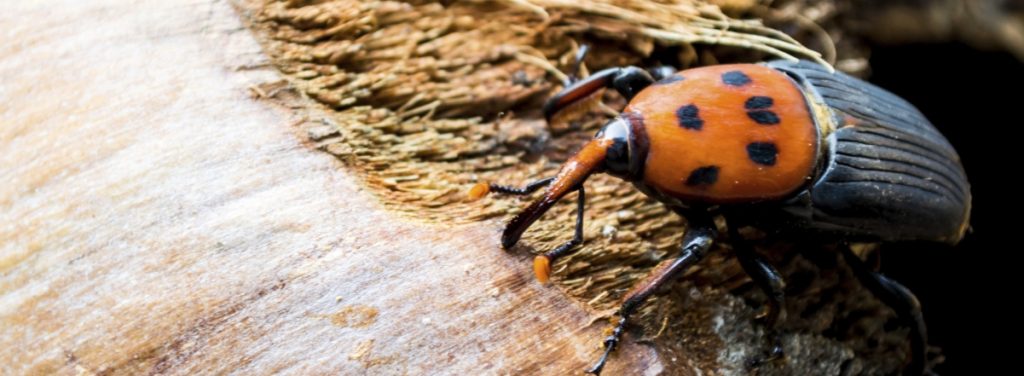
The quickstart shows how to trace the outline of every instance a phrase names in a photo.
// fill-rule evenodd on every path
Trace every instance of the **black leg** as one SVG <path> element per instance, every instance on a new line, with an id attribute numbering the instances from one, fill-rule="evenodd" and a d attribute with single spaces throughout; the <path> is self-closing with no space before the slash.
<path id="1" fill-rule="evenodd" d="M 567 75 L 567 77 L 563 84 L 564 87 L 568 87 L 579 80 L 578 76 L 584 59 L 589 51 L 589 46 L 586 44 L 582 44 L 578 48 L 572 68 L 571 73 Z"/>
<path id="2" fill-rule="evenodd" d="M 588 53 L 590 48 L 587 44 L 580 45 L 574 58 L 574 61 L 570 73 L 568 74 L 563 82 L 563 87 L 568 87 L 579 81 L 579 74 L 583 61 Z M 675 67 L 664 65 L 659 65 L 661 66 L 649 67 L 647 71 L 655 81 L 659 81 L 675 74 L 677 71 Z"/>
<path id="3" fill-rule="evenodd" d="M 683 273 L 692 266 L 704 258 L 710 248 L 717 233 L 712 219 L 705 216 L 695 217 L 688 218 L 689 226 L 683 240 L 681 251 L 675 259 L 663 261 L 642 281 L 635 285 L 625 296 L 618 313 L 620 320 L 613 330 L 611 335 L 604 340 L 605 351 L 597 363 L 586 372 L 599 375 L 606 363 L 608 357 L 621 339 L 621 335 L 630 316 L 659 288 Z"/>
<path id="4" fill-rule="evenodd" d="M 862 284 L 867 288 L 879 299 L 895 311 L 900 321 L 910 329 L 911 359 L 910 363 L 904 371 L 905 375 L 921 375 L 925 373 L 926 359 L 927 331 L 921 310 L 920 303 L 909 289 L 879 273 L 875 272 L 847 247 L 842 247 L 844 258 Z"/>
<path id="5" fill-rule="evenodd" d="M 767 339 L 771 348 L 766 358 L 760 359 L 755 359 L 748 364 L 753 367 L 782 358 L 784 353 L 777 329 L 778 322 L 785 317 L 784 301 L 785 297 L 785 283 L 778 271 L 756 252 L 750 243 L 740 236 L 737 229 L 731 226 L 729 231 L 734 250 L 741 266 L 768 298 L 768 310 L 759 317 L 767 327 L 768 333 Z"/>
<path id="6" fill-rule="evenodd" d="M 537 256 L 534 261 L 534 271 L 537 278 L 541 283 L 547 283 L 549 279 L 551 270 L 551 265 L 555 263 L 557 259 L 568 254 L 572 249 L 583 242 L 583 227 L 584 225 L 583 218 L 585 203 L 585 190 L 581 185 L 578 189 L 576 220 L 575 234 L 572 239 L 553 250 L 542 255 Z"/>
<path id="7" fill-rule="evenodd" d="M 575 189 L 578 193 L 575 232 L 573 238 L 551 251 L 538 256 L 534 260 L 534 271 L 537 278 L 541 283 L 548 283 L 550 276 L 551 266 L 559 258 L 568 254 L 583 241 L 583 217 L 585 206 L 585 190 L 582 185 Z M 527 195 L 549 185 L 555 178 L 551 177 L 534 181 L 521 188 L 494 184 L 479 183 L 470 194 L 474 199 L 481 197 L 491 191 L 505 194 L 518 195 Z"/>
<path id="8" fill-rule="evenodd" d="M 532 182 L 521 188 L 509 186 L 493 184 L 489 184 L 489 190 L 492 191 L 504 194 L 517 195 L 527 195 L 534 192 L 539 189 L 548 185 L 552 181 L 554 180 L 554 177 L 549 177 Z"/>
<path id="9" fill-rule="evenodd" d="M 544 106 L 543 111 L 546 119 L 550 120 L 554 114 L 578 101 L 587 97 L 601 89 L 612 87 L 628 100 L 641 90 L 654 83 L 653 77 L 647 72 L 637 67 L 629 66 L 625 67 L 608 68 L 595 73 L 584 79 L 580 80 L 565 88 L 547 101 Z"/>
<path id="10" fill-rule="evenodd" d="M 584 43 L 577 51 L 571 71 L 563 83 L 564 89 L 556 94 L 545 103 L 543 110 L 546 119 L 550 121 L 553 115 L 579 101 L 605 88 L 613 88 L 627 100 L 631 100 L 637 93 L 655 82 L 666 78 L 676 73 L 676 69 L 670 66 L 664 66 L 652 67 L 646 71 L 633 66 L 610 68 L 595 73 L 584 79 L 579 80 L 579 73 L 583 61 L 590 48 Z"/>

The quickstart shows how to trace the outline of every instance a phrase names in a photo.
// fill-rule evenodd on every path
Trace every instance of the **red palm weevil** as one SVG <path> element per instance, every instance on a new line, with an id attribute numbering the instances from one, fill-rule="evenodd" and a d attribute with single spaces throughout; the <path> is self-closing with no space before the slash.
<path id="1" fill-rule="evenodd" d="M 773 234 L 812 235 L 840 242 L 930 241 L 951 244 L 959 242 L 968 227 L 971 196 L 965 173 L 955 149 L 913 105 L 882 88 L 809 61 L 776 61 L 765 63 L 708 66 L 676 72 L 663 67 L 649 72 L 633 66 L 605 69 L 567 86 L 545 103 L 546 118 L 602 89 L 611 87 L 629 101 L 627 106 L 561 167 L 557 175 L 516 188 L 480 182 L 469 194 L 476 199 L 490 191 L 523 196 L 545 187 L 545 194 L 508 223 L 501 238 L 504 249 L 513 248 L 524 232 L 564 195 L 578 191 L 575 235 L 569 242 L 535 258 L 534 271 L 539 281 L 548 282 L 551 264 L 582 242 L 585 179 L 600 171 L 627 180 L 686 219 L 689 225 L 678 254 L 655 267 L 650 275 L 626 293 L 617 314 L 621 318 L 604 342 L 605 352 L 588 372 L 599 374 L 618 342 L 631 315 L 662 285 L 683 273 L 707 254 L 718 233 L 713 218 L 725 217 L 731 243 L 743 268 L 770 299 L 765 322 L 772 334 L 784 307 L 783 277 L 736 230 L 741 227 L 751 226 Z M 893 310 L 910 330 L 911 359 L 904 372 L 919 375 L 925 372 L 926 329 L 918 300 L 907 288 L 867 267 L 848 247 L 842 247 L 844 257 L 862 283 Z M 774 340 L 769 359 L 782 355 L 781 342 Z"/>

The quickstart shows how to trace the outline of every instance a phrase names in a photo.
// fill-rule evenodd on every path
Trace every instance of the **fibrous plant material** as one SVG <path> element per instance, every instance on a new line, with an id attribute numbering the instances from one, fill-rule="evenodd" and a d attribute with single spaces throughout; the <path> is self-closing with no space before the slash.
<path id="1" fill-rule="evenodd" d="M 274 63 L 287 77 L 286 89 L 272 93 L 285 98 L 287 91 L 312 100 L 291 100 L 295 106 L 306 106 L 304 129 L 313 143 L 359 170 L 384 204 L 421 221 L 467 223 L 503 218 L 518 211 L 525 203 L 517 198 L 494 196 L 470 204 L 465 193 L 474 183 L 483 181 L 517 185 L 554 174 L 558 166 L 624 103 L 613 93 L 597 99 L 574 120 L 547 124 L 539 112 L 540 105 L 564 80 L 582 43 L 593 47 L 580 72 L 619 65 L 649 66 L 666 60 L 681 68 L 715 61 L 718 50 L 751 61 L 773 58 L 822 60 L 819 53 L 806 48 L 788 35 L 766 27 L 760 21 L 729 18 L 714 2 L 687 0 L 661 2 L 640 0 L 600 1 L 520 0 L 447 2 L 334 0 L 249 2 L 243 6 Z M 686 223 L 624 182 L 598 175 L 590 180 L 583 243 L 579 252 L 553 265 L 555 283 L 569 295 L 600 311 L 613 310 L 621 294 L 679 245 Z M 791 329 L 817 335 L 827 330 L 837 338 L 854 329 L 869 332 L 885 345 L 870 345 L 860 336 L 843 337 L 848 343 L 821 350 L 838 363 L 851 362 L 854 352 L 871 361 L 847 366 L 869 373 L 892 371 L 900 366 L 884 353 L 903 344 L 905 337 L 889 334 L 878 324 L 846 318 L 848 299 L 864 297 L 864 292 L 850 286 L 852 278 L 822 282 L 813 277 L 797 295 L 825 294 L 824 300 L 791 299 Z M 718 362 L 725 352 L 699 351 L 706 344 L 679 341 L 716 314 L 698 310 L 682 315 L 688 298 L 676 293 L 668 299 L 653 299 L 638 320 L 668 353 L 685 353 L 705 363 Z M 725 245 L 677 290 L 694 294 L 720 295 L 721 286 L 757 297 Z M 522 242 L 543 253 L 571 237 L 574 200 L 567 198 L 531 229 Z M 777 259 L 791 271 L 835 268 L 836 259 L 808 266 L 808 257 L 781 252 Z M 861 309 L 883 310 L 869 298 Z M 756 2 L 741 2 L 730 7 L 752 9 Z M 740 329 L 722 337 L 748 333 Z M 786 374 L 786 365 L 775 369 Z"/>
<path id="2" fill-rule="evenodd" d="M 602 55 L 614 59 L 639 61 L 640 53 L 651 53 L 653 38 L 632 38 L 634 29 L 696 39 L 721 27 L 730 41 L 745 40 L 726 29 L 730 23 L 743 24 L 718 14 L 715 18 L 702 17 L 696 3 L 685 2 L 675 7 L 632 1 L 636 11 L 610 3 L 548 2 L 523 2 L 458 4 L 338 1 L 306 5 L 271 1 L 256 18 L 272 33 L 267 48 L 297 90 L 333 109 L 309 133 L 324 150 L 352 163 L 394 208 L 433 220 L 474 220 L 507 215 L 520 205 L 519 200 L 496 198 L 468 205 L 464 197 L 465 188 L 477 180 L 515 183 L 553 174 L 558 163 L 601 124 L 597 116 L 554 134 L 534 110 L 559 80 L 558 63 L 571 57 L 578 45 L 572 36 L 594 34 L 634 40 L 632 53 Z M 622 259 L 622 253 L 645 257 L 642 249 L 657 250 L 659 257 L 677 244 L 682 224 L 660 206 L 620 183 L 600 178 L 591 191 L 603 199 L 590 203 L 589 213 L 613 213 L 588 220 L 587 239 L 609 239 L 601 244 L 589 241 L 579 255 L 593 265 L 612 265 L 604 259 Z M 569 266 L 569 276 L 582 267 L 590 272 L 567 280 L 567 286 L 586 285 L 595 291 L 626 288 L 631 278 L 619 278 L 615 270 L 594 270 L 569 259 L 562 266 Z M 545 221 L 528 236 L 528 243 L 543 247 L 561 242 L 564 221 Z M 673 26 L 674 33 L 653 25 L 670 23 L 666 17 L 695 20 Z M 567 219 L 572 205 L 561 205 L 548 217 Z M 651 16 L 650 6 L 673 9 L 678 12 Z M 772 40 L 795 51 L 801 47 L 786 41 Z M 745 29 L 755 29 L 757 24 L 745 23 Z"/>
<path id="3" fill-rule="evenodd" d="M 784 58 L 818 58 L 818 54 L 801 46 L 784 34 L 761 26 L 759 22 L 729 19 L 713 5 L 695 1 L 660 3 L 643 1 L 573 2 L 543 0 L 463 3 L 339 1 L 317 2 L 268 2 L 253 17 L 267 33 L 266 48 L 296 90 L 332 110 L 310 122 L 309 135 L 320 147 L 363 171 L 388 205 L 422 219 L 468 221 L 504 216 L 520 206 L 520 200 L 496 197 L 476 203 L 466 203 L 465 190 L 477 180 L 516 184 L 552 174 L 559 164 L 604 121 L 605 115 L 597 112 L 569 125 L 546 125 L 536 108 L 559 83 L 580 42 L 596 44 L 587 62 L 600 67 L 615 64 L 642 64 L 657 46 L 680 46 L 678 53 L 691 64 L 697 59 L 693 43 L 715 44 L 752 49 Z M 580 255 L 595 264 L 628 252 L 651 260 L 645 249 L 661 255 L 676 245 L 683 225 L 665 209 L 620 182 L 599 178 L 591 185 L 597 199 L 588 206 L 589 213 L 602 213 L 588 220 L 587 238 L 606 240 L 587 243 Z M 543 247 L 561 242 L 563 221 L 544 221 L 528 238 L 528 243 Z M 593 289 L 625 288 L 632 278 L 600 277 L 605 271 L 590 269 L 587 276 L 616 285 L 601 283 Z M 562 204 L 548 218 L 566 218 L 572 206 Z M 572 257 L 564 265 L 574 275 Z"/>

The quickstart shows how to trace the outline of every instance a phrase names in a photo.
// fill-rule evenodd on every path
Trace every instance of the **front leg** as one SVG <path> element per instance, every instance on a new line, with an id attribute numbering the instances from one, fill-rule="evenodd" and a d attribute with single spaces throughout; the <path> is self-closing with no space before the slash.
<path id="1" fill-rule="evenodd" d="M 539 282 L 545 284 L 549 281 L 552 265 L 560 258 L 568 255 L 576 250 L 575 248 L 583 242 L 583 236 L 585 200 L 585 188 L 581 185 L 575 190 L 578 191 L 575 229 L 573 238 L 549 252 L 535 257 L 534 262 L 534 269 L 535 275 Z M 549 177 L 532 182 L 522 187 L 517 187 L 480 182 L 469 191 L 469 199 L 474 200 L 478 199 L 491 192 L 513 195 L 527 195 L 551 184 L 555 177 Z"/>
<path id="2" fill-rule="evenodd" d="M 470 201 L 475 201 L 485 196 L 491 192 L 497 192 L 503 194 L 516 195 L 521 196 L 528 195 L 540 189 L 549 185 L 555 178 L 549 177 L 532 182 L 520 188 L 506 185 L 492 184 L 484 182 L 478 183 L 471 188 L 467 196 Z"/>
<path id="3" fill-rule="evenodd" d="M 578 190 L 576 218 L 576 224 L 573 238 L 555 249 L 544 254 L 536 256 L 534 260 L 534 269 L 535 275 L 538 281 L 543 284 L 547 284 L 549 280 L 552 266 L 556 260 L 569 254 L 575 251 L 575 247 L 583 242 L 583 236 L 585 200 L 585 189 L 581 185 Z"/>
<path id="4" fill-rule="evenodd" d="M 605 351 L 597 363 L 586 372 L 599 375 L 607 361 L 608 356 L 615 348 L 621 339 L 621 335 L 630 316 L 659 288 L 683 273 L 704 258 L 710 248 L 717 233 L 712 219 L 704 213 L 688 218 L 689 226 L 684 237 L 681 250 L 678 256 L 674 259 L 663 261 L 642 281 L 635 285 L 625 296 L 622 304 L 618 312 L 620 318 L 611 335 L 604 340 Z"/>
<path id="5" fill-rule="evenodd" d="M 556 94 L 545 103 L 543 110 L 545 118 L 550 121 L 554 114 L 604 88 L 613 88 L 621 95 L 628 100 L 632 99 L 638 92 L 654 83 L 654 78 L 647 72 L 640 68 L 632 66 L 605 69 L 595 73 L 586 78 L 576 82 Z"/>

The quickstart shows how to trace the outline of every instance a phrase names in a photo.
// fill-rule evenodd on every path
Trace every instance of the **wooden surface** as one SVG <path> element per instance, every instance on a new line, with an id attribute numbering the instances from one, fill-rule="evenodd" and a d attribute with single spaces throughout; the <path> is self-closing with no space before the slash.
<path id="1" fill-rule="evenodd" d="M 249 86 L 279 80 L 230 5 L 222 1 L 61 1 L 7 2 L 0 13 L 0 248 L 0 374 L 123 374 L 264 373 L 317 374 L 532 373 L 555 374 L 578 371 L 598 355 L 603 320 L 591 325 L 592 315 L 554 289 L 533 282 L 526 255 L 508 255 L 498 248 L 498 222 L 452 228 L 400 219 L 382 208 L 334 158 L 303 144 L 288 110 L 254 99 Z M 610 365 L 609 374 L 661 371 L 650 348 L 629 342 Z"/>

